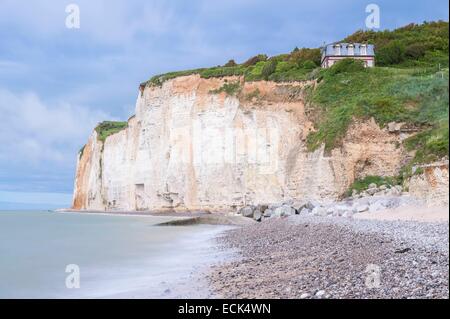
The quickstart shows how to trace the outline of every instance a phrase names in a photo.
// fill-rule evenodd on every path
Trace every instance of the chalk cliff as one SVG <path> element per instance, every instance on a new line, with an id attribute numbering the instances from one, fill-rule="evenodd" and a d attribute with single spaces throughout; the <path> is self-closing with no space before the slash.
<path id="1" fill-rule="evenodd" d="M 400 144 L 400 136 L 380 127 L 373 121 L 355 122 L 349 130 L 341 146 L 326 154 L 323 148 L 310 153 L 306 147 L 306 137 L 313 128 L 308 109 L 305 105 L 305 91 L 314 86 L 314 82 L 277 83 L 264 81 L 254 82 L 245 82 L 239 77 L 204 79 L 197 75 L 176 78 L 165 82 L 160 86 L 150 86 L 142 87 L 136 102 L 136 115 L 129 119 L 127 128 L 106 138 L 104 143 L 98 139 L 95 130 L 79 156 L 76 175 L 73 208 L 80 210 L 120 210 L 207 209 L 213 211 L 220 211 L 248 204 L 277 202 L 293 198 L 331 200 L 340 197 L 354 180 L 369 175 L 391 176 L 397 174 L 408 155 Z"/>

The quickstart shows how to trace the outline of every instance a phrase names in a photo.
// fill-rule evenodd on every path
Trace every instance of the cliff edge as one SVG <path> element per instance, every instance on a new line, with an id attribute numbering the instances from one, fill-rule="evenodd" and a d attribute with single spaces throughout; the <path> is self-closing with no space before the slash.
<path id="1" fill-rule="evenodd" d="M 315 81 L 279 83 L 265 81 L 246 82 L 240 77 L 228 77 L 205 80 L 196 74 L 168 80 L 160 86 L 147 86 L 141 89 L 136 104 L 136 115 L 130 119 L 124 129 L 101 140 L 95 130 L 79 156 L 76 176 L 73 209 L 82 210 L 157 210 L 166 209 L 193 210 L 197 209 L 216 211 L 231 209 L 250 203 L 269 203 L 295 198 L 334 200 L 342 196 L 354 180 L 370 175 L 392 176 L 398 173 L 407 155 L 400 145 L 400 136 L 380 127 L 372 120 L 352 123 L 341 146 L 326 154 L 323 147 L 311 152 L 307 148 L 307 136 L 315 128 L 305 111 L 305 92 L 315 86 Z M 226 91 L 226 86 L 235 85 L 235 92 Z"/>

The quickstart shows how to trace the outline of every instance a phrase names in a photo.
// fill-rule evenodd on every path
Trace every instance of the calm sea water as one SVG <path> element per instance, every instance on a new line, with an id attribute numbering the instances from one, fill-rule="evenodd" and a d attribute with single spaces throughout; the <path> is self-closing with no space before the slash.
<path id="1" fill-rule="evenodd" d="M 146 297 L 150 298 L 203 297 L 207 295 L 207 285 L 201 281 L 201 276 L 197 278 L 202 268 L 225 257 L 214 247 L 214 238 L 227 227 L 202 225 L 186 226 L 154 226 L 156 224 L 170 219 L 163 217 L 135 216 L 17 211 L 15 212 L 0 212 L 0 298 L 85 298 Z M 70 289 L 66 288 L 66 265 L 77 264 L 80 270 L 80 288 Z"/>

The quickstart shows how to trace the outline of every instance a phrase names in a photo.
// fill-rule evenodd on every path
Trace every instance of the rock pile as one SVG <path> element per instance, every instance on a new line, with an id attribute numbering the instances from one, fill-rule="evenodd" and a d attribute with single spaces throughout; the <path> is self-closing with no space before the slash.
<path id="1" fill-rule="evenodd" d="M 402 186 L 398 185 L 392 186 L 382 185 L 378 187 L 377 184 L 373 183 L 369 185 L 368 189 L 361 192 L 354 190 L 353 189 L 352 198 L 361 198 L 371 196 L 396 196 L 407 195 L 407 193 L 404 193 L 403 190 Z"/>
<path id="2" fill-rule="evenodd" d="M 322 203 L 312 200 L 303 201 L 299 200 L 291 200 L 281 203 L 258 205 L 248 205 L 240 208 L 237 214 L 260 221 L 270 218 L 277 217 L 285 217 L 293 215 L 343 217 L 352 218 L 354 214 L 366 212 L 375 212 L 390 208 L 395 208 L 406 205 L 414 204 L 417 201 L 403 191 L 402 186 L 394 186 L 390 187 L 383 185 L 379 187 L 375 184 L 371 184 L 368 189 L 360 193 L 354 192 L 351 197 L 339 202 L 327 203 Z"/>

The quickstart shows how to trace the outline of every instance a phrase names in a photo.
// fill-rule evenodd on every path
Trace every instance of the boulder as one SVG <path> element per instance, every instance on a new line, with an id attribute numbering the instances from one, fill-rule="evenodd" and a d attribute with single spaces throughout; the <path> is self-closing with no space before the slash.
<path id="1" fill-rule="evenodd" d="M 252 206 L 245 206 L 239 210 L 239 214 L 245 217 L 253 218 L 254 207 Z"/>
<path id="2" fill-rule="evenodd" d="M 269 206 L 266 204 L 260 204 L 256 206 L 256 209 L 260 211 L 262 213 L 264 213 L 266 209 L 268 209 Z"/>
<path id="3" fill-rule="evenodd" d="M 360 205 L 356 207 L 356 212 L 360 213 L 365 212 L 369 210 L 369 206 L 366 204 L 362 204 L 364 205 Z"/>
<path id="4" fill-rule="evenodd" d="M 374 187 L 369 187 L 366 191 L 366 193 L 370 195 L 371 196 L 372 196 L 379 191 L 377 187 L 373 188 Z"/>
<path id="5" fill-rule="evenodd" d="M 269 204 L 268 207 L 270 209 L 273 211 L 278 208 L 282 206 L 282 204 L 280 203 L 271 203 L 273 204 Z"/>
<path id="6" fill-rule="evenodd" d="M 386 191 L 382 190 L 379 190 L 378 192 L 373 195 L 374 196 L 379 196 L 377 197 L 384 196 L 386 195 Z"/>
<path id="7" fill-rule="evenodd" d="M 392 188 L 386 191 L 386 195 L 389 196 L 400 196 L 401 194 L 396 187 L 392 187 Z"/>
<path id="8" fill-rule="evenodd" d="M 386 207 L 383 202 L 384 201 L 378 201 L 374 202 L 374 203 L 370 205 L 369 210 L 371 212 L 376 212 L 381 210 L 386 209 Z"/>
<path id="9" fill-rule="evenodd" d="M 334 206 L 335 209 L 338 210 L 348 210 L 351 206 L 352 205 L 348 205 L 345 203 L 341 203 L 339 204 Z"/>
<path id="10" fill-rule="evenodd" d="M 376 183 L 372 183 L 370 184 L 369 184 L 368 188 L 370 189 L 377 188 L 377 184 Z"/>
<path id="11" fill-rule="evenodd" d="M 318 206 L 316 207 L 314 207 L 313 211 L 312 209 L 312 214 L 316 216 L 326 216 L 327 214 L 327 212 L 325 208 Z"/>
<path id="12" fill-rule="evenodd" d="M 257 221 L 261 221 L 262 217 L 262 214 L 260 210 L 256 209 L 255 209 L 253 213 L 253 219 Z"/>
<path id="13" fill-rule="evenodd" d="M 320 207 L 320 204 L 318 202 L 311 200 L 307 202 L 304 207 L 310 210 L 312 210 L 316 207 Z"/>
<path id="14" fill-rule="evenodd" d="M 317 298 L 321 298 L 325 295 L 325 291 L 324 290 L 321 290 L 317 291 L 315 295 Z"/>
<path id="15" fill-rule="evenodd" d="M 288 216 L 297 214 L 297 210 L 291 206 L 289 205 L 283 205 L 282 207 L 284 208 L 284 212 L 285 212 L 284 216 Z"/>
<path id="16" fill-rule="evenodd" d="M 268 218 L 270 218 L 272 216 L 273 212 L 273 210 L 268 208 L 264 211 L 263 216 L 263 217 Z"/>
<path id="17" fill-rule="evenodd" d="M 366 191 L 364 191 L 360 193 L 360 198 L 362 198 L 370 196 Z"/>
<path id="18" fill-rule="evenodd" d="M 299 200 L 295 200 L 297 201 L 294 201 L 293 205 L 290 205 L 294 208 L 299 212 L 304 208 L 307 202 L 308 201 Z"/>
<path id="19" fill-rule="evenodd" d="M 387 124 L 387 126 L 389 133 L 396 133 L 400 132 L 404 124 L 404 123 L 391 122 Z"/>
<path id="20" fill-rule="evenodd" d="M 304 209 L 303 207 L 299 213 L 301 215 L 307 215 L 311 214 L 311 211 L 305 207 Z"/>
<path id="21" fill-rule="evenodd" d="M 274 214 L 275 216 L 280 217 L 294 215 L 296 212 L 296 210 L 292 207 L 288 205 L 284 205 L 280 207 L 279 206 L 276 210 L 275 208 Z"/>
<path id="22" fill-rule="evenodd" d="M 294 204 L 294 200 L 292 199 L 287 200 L 283 201 L 283 203 L 281 204 L 286 205 L 293 206 Z"/>

